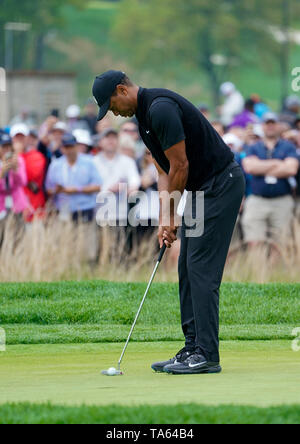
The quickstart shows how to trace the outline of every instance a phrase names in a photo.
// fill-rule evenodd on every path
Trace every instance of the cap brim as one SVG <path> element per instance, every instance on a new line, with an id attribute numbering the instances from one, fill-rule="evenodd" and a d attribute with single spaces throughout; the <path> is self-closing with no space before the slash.
<path id="1" fill-rule="evenodd" d="M 110 97 L 100 108 L 98 116 L 98 118 L 97 120 L 99 121 L 103 119 L 107 113 L 110 107 L 110 99 L 111 101 Z"/>

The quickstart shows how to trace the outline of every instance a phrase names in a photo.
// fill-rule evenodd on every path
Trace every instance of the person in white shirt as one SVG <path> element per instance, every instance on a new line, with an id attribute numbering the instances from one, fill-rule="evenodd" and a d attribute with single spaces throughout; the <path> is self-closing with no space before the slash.
<path id="1" fill-rule="evenodd" d="M 235 85 L 230 82 L 226 82 L 221 85 L 220 90 L 221 93 L 225 98 L 224 104 L 220 107 L 220 115 L 222 124 L 227 127 L 233 123 L 234 117 L 243 111 L 244 107 L 245 101 L 241 93 L 237 90 Z"/>
<path id="2" fill-rule="evenodd" d="M 108 129 L 103 132 L 100 143 L 102 151 L 94 157 L 94 161 L 97 167 L 99 173 L 103 181 L 102 187 L 102 191 L 99 195 L 97 200 L 101 206 L 102 200 L 107 192 L 113 193 L 117 199 L 117 206 L 111 206 L 106 214 L 106 221 L 103 220 L 104 215 L 101 215 L 98 211 L 97 218 L 98 223 L 114 226 L 117 225 L 127 225 L 128 207 L 128 195 L 139 190 L 141 181 L 135 161 L 129 157 L 118 153 L 119 146 L 118 133 L 113 129 Z"/>

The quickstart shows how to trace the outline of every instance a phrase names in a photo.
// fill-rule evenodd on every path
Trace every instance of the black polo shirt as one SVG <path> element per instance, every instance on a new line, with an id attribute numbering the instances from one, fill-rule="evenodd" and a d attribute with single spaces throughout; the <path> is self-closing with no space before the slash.
<path id="1" fill-rule="evenodd" d="M 169 161 L 164 152 L 174 145 L 184 140 L 186 145 L 186 153 L 189 164 L 189 171 L 186 189 L 190 191 L 197 191 L 209 179 L 219 172 L 225 169 L 229 163 L 233 161 L 234 156 L 230 149 L 200 111 L 186 99 L 172 91 L 161 89 L 150 89 L 140 88 L 138 94 L 138 106 L 136 114 L 142 139 L 161 168 L 168 174 L 170 169 Z"/>

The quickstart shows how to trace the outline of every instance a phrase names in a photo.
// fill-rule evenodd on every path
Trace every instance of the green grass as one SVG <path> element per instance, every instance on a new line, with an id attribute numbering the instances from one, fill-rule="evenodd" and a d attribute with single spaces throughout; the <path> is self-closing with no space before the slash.
<path id="1" fill-rule="evenodd" d="M 152 362 L 170 357 L 181 347 L 181 342 L 134 343 L 130 344 L 122 365 L 124 376 L 118 377 L 101 376 L 100 371 L 116 365 L 122 348 L 121 344 L 26 345 L 8 346 L 6 353 L 0 353 L 0 404 L 25 402 L 72 406 L 89 405 L 101 406 L 115 404 L 126 406 L 149 405 L 173 405 L 194 403 L 217 406 L 225 404 L 265 407 L 300 404 L 300 391 L 299 355 L 291 350 L 291 341 L 222 341 L 221 348 L 223 373 L 216 375 L 177 376 L 153 373 L 150 367 Z"/>
<path id="2" fill-rule="evenodd" d="M 299 353 L 293 352 L 291 346 L 292 330 L 299 325 L 300 299 L 300 284 L 223 284 L 221 300 L 221 352 L 223 373 L 219 375 L 172 376 L 163 374 L 154 374 L 150 368 L 152 362 L 170 357 L 183 346 L 183 338 L 180 326 L 178 288 L 176 284 L 154 284 L 150 292 L 122 365 L 124 376 L 111 378 L 100 375 L 101 370 L 116 365 L 131 324 L 146 286 L 142 283 L 123 284 L 100 281 L 10 284 L 0 284 L 0 327 L 5 328 L 7 339 L 7 352 L 0 352 L 0 423 L 239 423 L 299 423 L 300 393 Z"/>
<path id="3" fill-rule="evenodd" d="M 0 424 L 300 424 L 300 405 L 263 408 L 231 405 L 227 406 L 211 407 L 193 404 L 172 406 L 168 405 L 156 406 L 123 407 L 118 405 L 113 405 L 102 408 L 95 406 L 65 407 L 47 404 L 40 405 L 24 403 L 25 404 L 7 404 L 0 406 Z"/>
<path id="4" fill-rule="evenodd" d="M 26 284 L 0 284 L 0 325 L 7 324 L 35 324 L 39 325 L 76 324 L 104 324 L 131 325 L 144 291 L 147 284 L 140 283 L 134 284 L 113 283 L 102 281 L 85 281 L 83 282 L 74 282 Z M 291 325 L 298 326 L 300 309 L 300 284 L 271 284 L 267 285 L 245 284 L 223 284 L 221 295 L 221 325 Z M 140 324 L 144 326 L 163 325 L 177 326 L 180 320 L 177 284 L 163 284 L 155 283 L 152 288 L 141 315 Z"/>
<path id="5" fill-rule="evenodd" d="M 52 325 L 20 324 L 2 324 L 2 328 L 6 331 L 8 345 L 21 344 L 49 344 L 94 343 L 124 342 L 128 335 L 129 329 L 127 325 L 110 324 L 88 325 L 68 325 L 64 324 Z M 242 341 L 255 340 L 293 340 L 292 332 L 296 325 L 260 325 L 250 324 L 248 325 L 221 325 L 220 330 L 220 340 L 238 340 Z M 137 325 L 133 334 L 131 342 L 180 341 L 184 340 L 180 324 L 176 325 Z"/>

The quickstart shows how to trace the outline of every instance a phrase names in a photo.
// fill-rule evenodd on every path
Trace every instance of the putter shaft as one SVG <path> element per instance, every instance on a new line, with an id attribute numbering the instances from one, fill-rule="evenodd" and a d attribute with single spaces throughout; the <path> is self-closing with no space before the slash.
<path id="1" fill-rule="evenodd" d="M 146 290 L 139 308 L 132 326 L 130 331 L 126 342 L 119 360 L 118 363 L 118 369 L 120 372 L 120 367 L 129 342 L 130 340 L 136 324 L 139 317 L 146 298 L 158 268 L 164 254 L 166 250 L 166 245 L 164 244 L 160 251 L 159 257 L 152 274 L 150 279 Z"/>

